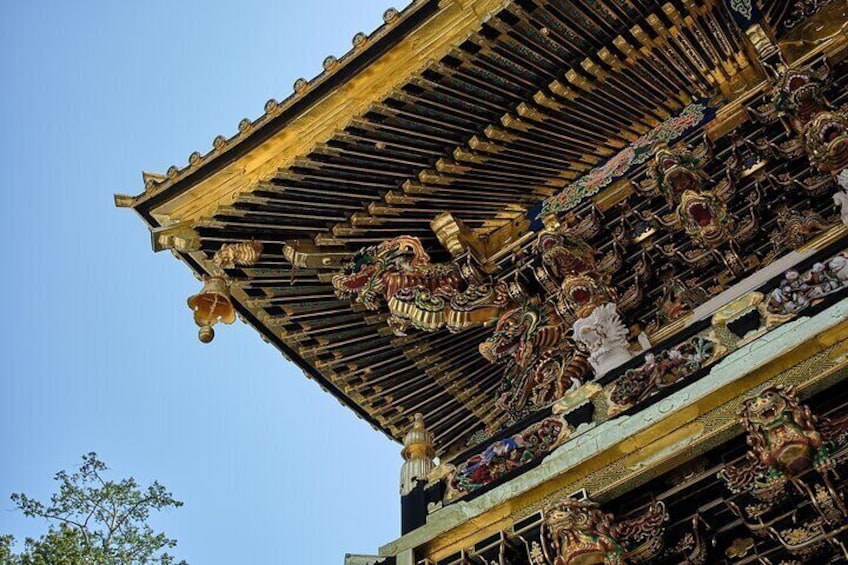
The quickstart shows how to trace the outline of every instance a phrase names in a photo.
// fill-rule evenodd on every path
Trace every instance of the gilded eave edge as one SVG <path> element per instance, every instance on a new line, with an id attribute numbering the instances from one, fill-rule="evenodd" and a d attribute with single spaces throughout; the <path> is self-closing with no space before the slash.
<path id="1" fill-rule="evenodd" d="M 350 57 L 355 68 L 352 75 L 281 124 L 274 122 L 287 109 L 292 108 L 335 75 L 328 72 L 307 83 L 299 83 L 298 91 L 284 103 L 269 102 L 266 107 L 269 111 L 254 122 L 243 120 L 238 135 L 228 141 L 215 142 L 221 146 L 204 157 L 194 154 L 189 159 L 189 166 L 181 170 L 174 167 L 158 182 L 148 183 L 148 190 L 134 197 L 115 195 L 117 206 L 134 208 L 153 227 L 212 218 L 217 208 L 234 203 L 240 195 L 252 192 L 262 180 L 267 180 L 278 170 L 290 166 L 296 158 L 309 154 L 316 145 L 326 142 L 355 118 L 365 113 L 371 104 L 384 98 L 433 61 L 442 58 L 474 32 L 486 19 L 508 4 L 510 0 L 416 0 L 398 16 L 397 23 L 388 23 L 367 40 L 376 49 L 385 49 L 372 61 L 368 59 L 367 45 L 362 48 L 364 60 L 359 62 L 355 48 Z M 428 12 L 433 13 L 387 48 L 378 42 L 407 21 Z"/>

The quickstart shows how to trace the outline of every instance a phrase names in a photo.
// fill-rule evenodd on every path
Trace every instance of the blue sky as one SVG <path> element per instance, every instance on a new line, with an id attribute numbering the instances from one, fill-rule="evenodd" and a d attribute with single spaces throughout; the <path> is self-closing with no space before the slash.
<path id="1" fill-rule="evenodd" d="M 186 505 L 158 518 L 155 524 L 180 541 L 176 554 L 194 565 L 298 563 L 323 565 L 341 562 L 345 552 L 372 552 L 399 532 L 399 448 L 324 392 L 244 324 L 221 327 L 212 346 L 200 345 L 185 299 L 199 288 L 189 270 L 167 253 L 153 254 L 142 222 L 130 211 L 113 208 L 112 194 L 141 192 L 141 169 L 162 172 L 197 149 L 204 154 L 217 134 L 232 135 L 241 117 L 258 117 L 267 98 L 285 99 L 297 78 L 317 75 L 325 55 L 346 53 L 355 32 L 375 29 L 389 4 L 367 0 L 253 1 L 196 0 L 128 2 L 6 1 L 0 3 L 0 158 L 3 180 L 0 196 L 2 333 L 0 359 L 0 532 L 22 537 L 43 531 L 45 525 L 18 515 L 7 496 L 15 491 L 43 497 L 51 492 L 53 472 L 76 465 L 81 454 L 96 450 L 119 477 L 132 475 L 143 482 L 158 478 Z"/>

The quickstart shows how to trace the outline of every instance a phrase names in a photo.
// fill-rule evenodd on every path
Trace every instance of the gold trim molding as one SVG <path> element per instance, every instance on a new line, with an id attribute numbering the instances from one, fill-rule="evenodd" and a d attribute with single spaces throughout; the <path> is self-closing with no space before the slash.
<path id="1" fill-rule="evenodd" d="M 213 217 L 216 208 L 233 204 L 240 195 L 254 191 L 261 180 L 269 179 L 278 169 L 290 167 L 296 159 L 307 154 L 316 146 L 326 142 L 353 119 L 365 113 L 372 102 L 383 99 L 406 82 L 410 76 L 420 72 L 432 62 L 446 55 L 481 25 L 481 21 L 509 3 L 508 0 L 442 0 L 437 12 L 362 71 L 299 115 L 266 141 L 242 157 L 222 167 L 212 175 L 194 185 L 190 189 L 155 208 L 151 214 L 162 225 Z M 134 199 L 134 206 L 139 206 L 149 195 L 143 194 Z"/>

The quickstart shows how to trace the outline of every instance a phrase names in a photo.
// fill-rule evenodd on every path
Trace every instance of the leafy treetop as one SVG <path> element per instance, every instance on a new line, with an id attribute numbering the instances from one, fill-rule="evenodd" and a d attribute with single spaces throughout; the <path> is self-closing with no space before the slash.
<path id="1" fill-rule="evenodd" d="M 147 523 L 151 512 L 183 506 L 158 481 L 143 489 L 133 478 L 116 481 L 106 479 L 104 475 L 108 468 L 93 452 L 82 457 L 83 462 L 78 471 L 70 474 L 63 470 L 58 472 L 54 478 L 59 484 L 59 490 L 51 496 L 49 503 L 38 501 L 22 493 L 13 494 L 11 498 L 26 517 L 45 518 L 51 523 L 50 530 L 38 539 L 27 538 L 22 554 L 14 554 L 12 548 L 14 540 L 11 536 L 0 536 L 0 565 L 174 565 L 177 561 L 166 551 L 175 547 L 177 542 L 162 533 L 156 533 Z"/>

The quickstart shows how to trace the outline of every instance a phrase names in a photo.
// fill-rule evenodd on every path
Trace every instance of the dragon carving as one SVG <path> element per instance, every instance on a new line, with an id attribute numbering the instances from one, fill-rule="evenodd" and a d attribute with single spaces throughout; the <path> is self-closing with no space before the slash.
<path id="1" fill-rule="evenodd" d="M 791 390 L 778 387 L 769 387 L 756 396 L 745 401 L 741 416 L 752 454 L 762 465 L 788 475 L 797 475 L 812 466 L 823 444 L 822 435 L 815 429 L 815 421 L 808 407 L 799 404 Z"/>
<path id="2" fill-rule="evenodd" d="M 794 134 L 806 152 L 810 163 L 821 172 L 836 175 L 848 166 L 848 116 L 844 107 L 839 109 L 833 107 L 824 95 L 825 91 L 830 85 L 830 70 L 826 62 L 817 72 L 809 68 L 782 68 L 772 83 L 771 99 L 769 103 L 759 108 L 748 108 L 752 115 L 764 123 L 770 123 L 782 118 L 786 121 L 788 130 Z"/>
<path id="3" fill-rule="evenodd" d="M 569 328 L 561 320 L 549 305 L 540 303 L 537 298 L 529 298 L 506 311 L 499 319 L 492 335 L 479 346 L 480 354 L 491 363 L 507 365 L 498 404 L 516 419 L 527 413 L 546 406 L 582 384 L 587 379 L 588 365 L 584 354 L 576 350 L 568 338 Z"/>
<path id="4" fill-rule="evenodd" d="M 848 443 L 848 417 L 837 420 L 818 418 L 812 414 L 808 407 L 799 403 L 793 389 L 780 386 L 770 386 L 755 396 L 745 401 L 740 416 L 744 428 L 747 433 L 747 441 L 751 448 L 745 461 L 735 465 L 730 465 L 720 472 L 719 476 L 733 492 L 750 492 L 760 499 L 771 499 L 781 491 L 786 478 L 793 479 L 813 468 L 823 470 L 833 465 L 830 455 Z"/>
<path id="5" fill-rule="evenodd" d="M 371 310 L 378 310 L 382 302 L 386 303 L 390 313 L 388 324 L 396 334 L 404 336 L 409 327 L 431 332 L 444 328 L 455 332 L 496 319 L 500 311 L 507 303 L 507 298 L 500 288 L 484 277 L 472 266 L 453 263 L 432 264 L 418 237 L 400 236 L 377 245 L 363 248 L 344 266 L 343 271 L 331 279 L 337 297 L 351 299 Z"/>
<path id="6" fill-rule="evenodd" d="M 804 143 L 810 163 L 822 172 L 837 174 L 848 167 L 848 117 L 845 112 L 836 112 L 826 111 L 818 114 L 809 122 L 804 133 Z"/>
<path id="7" fill-rule="evenodd" d="M 744 402 L 740 415 L 750 449 L 742 461 L 725 467 L 718 475 L 733 495 L 725 503 L 753 534 L 772 538 L 794 555 L 806 560 L 818 551 L 825 538 L 841 530 L 848 515 L 843 493 L 837 488 L 831 478 L 845 471 L 845 448 L 848 443 L 848 415 L 832 418 L 817 418 L 807 406 L 800 404 L 792 388 L 771 385 Z M 808 497 L 810 505 L 804 514 L 798 514 L 798 494 Z"/>
<path id="8" fill-rule="evenodd" d="M 664 196 L 673 212 L 667 216 L 646 218 L 665 228 L 681 226 L 692 239 L 703 247 L 714 248 L 731 239 L 734 223 L 727 210 L 727 199 L 733 195 L 735 188 L 728 176 L 711 190 L 709 188 L 710 178 L 703 169 L 710 156 L 709 146 L 705 144 L 695 150 L 683 147 L 670 148 L 666 145 L 658 145 L 653 162 L 648 164 L 648 179 L 640 185 L 639 189 L 644 192 L 658 191 Z"/>
<path id="9" fill-rule="evenodd" d="M 480 353 L 492 363 L 507 364 L 499 405 L 515 418 L 548 405 L 585 382 L 588 377 L 590 362 L 595 368 L 596 358 L 607 355 L 610 347 L 621 347 L 623 342 L 626 357 L 626 330 L 615 311 L 615 294 L 609 283 L 610 276 L 622 265 L 615 248 L 597 262 L 594 251 L 581 236 L 593 229 L 594 223 L 573 222 L 563 226 L 548 216 L 546 227 L 539 235 L 531 248 L 533 255 L 533 275 L 549 298 L 529 297 L 522 291 L 513 293 L 513 306 L 502 313 L 492 336 L 479 346 Z M 606 322 L 605 331 L 599 332 L 601 319 Z M 604 316 L 596 313 L 602 311 L 608 314 Z"/>
<path id="10" fill-rule="evenodd" d="M 604 512 L 595 501 L 564 498 L 546 507 L 544 511 L 544 537 L 545 555 L 547 562 L 553 565 L 623 565 L 649 562 L 660 554 L 663 547 L 664 523 L 669 517 L 662 502 L 652 503 L 644 514 L 634 519 L 617 521 L 613 515 Z"/>

